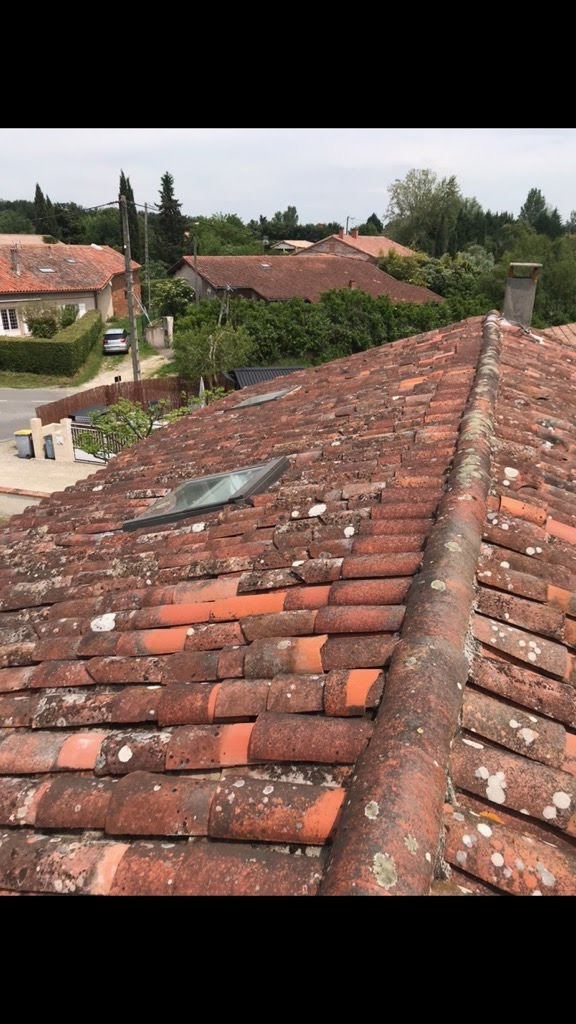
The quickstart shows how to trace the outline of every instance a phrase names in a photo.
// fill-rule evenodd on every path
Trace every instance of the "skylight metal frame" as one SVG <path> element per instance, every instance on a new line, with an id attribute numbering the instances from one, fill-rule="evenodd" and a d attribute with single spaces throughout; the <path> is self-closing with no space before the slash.
<path id="1" fill-rule="evenodd" d="M 282 399 L 300 389 L 294 387 L 251 397 L 245 400 L 238 405 L 234 406 L 232 411 L 242 410 L 249 408 L 256 408 L 260 406 L 273 403 Z"/>
<path id="2" fill-rule="evenodd" d="M 169 525 L 186 520 L 197 519 L 220 511 L 229 506 L 244 502 L 249 502 L 252 497 L 263 493 L 279 480 L 290 467 L 290 459 L 283 457 L 263 464 L 233 469 L 227 472 L 206 477 L 193 478 L 175 489 L 171 494 L 161 499 L 144 515 L 124 523 L 122 531 L 127 533 L 148 529 L 154 529 L 159 526 Z M 219 481 L 240 473 L 244 474 L 248 473 L 252 474 L 249 480 L 225 501 L 191 507 L 177 511 L 154 514 L 154 509 L 164 503 L 168 497 L 175 497 L 186 488 L 194 484 L 206 484 Z"/>

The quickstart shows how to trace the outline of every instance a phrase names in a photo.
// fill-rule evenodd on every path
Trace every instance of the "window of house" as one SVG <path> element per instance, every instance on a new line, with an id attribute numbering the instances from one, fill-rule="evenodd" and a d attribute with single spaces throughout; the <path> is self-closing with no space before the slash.
<path id="1" fill-rule="evenodd" d="M 286 472 L 290 465 L 289 459 L 281 458 L 267 463 L 213 476 L 191 480 L 155 503 L 143 516 L 125 523 L 123 529 L 127 532 L 169 524 L 219 511 L 228 505 L 248 501 L 253 497 L 264 492 Z"/>
<path id="2" fill-rule="evenodd" d="M 7 331 L 19 331 L 19 324 L 18 315 L 16 309 L 1 309 L 2 330 Z"/>

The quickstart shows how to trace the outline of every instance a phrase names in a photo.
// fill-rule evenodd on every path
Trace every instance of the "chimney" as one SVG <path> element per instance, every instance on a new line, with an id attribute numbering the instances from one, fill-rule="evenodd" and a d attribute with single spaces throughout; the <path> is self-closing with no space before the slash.
<path id="1" fill-rule="evenodd" d="M 350 290 L 356 290 L 357 288 L 357 283 L 354 279 L 350 280 L 349 287 Z"/>
<path id="2" fill-rule="evenodd" d="M 19 277 L 21 275 L 20 252 L 19 247 L 17 244 L 12 247 L 10 251 L 11 257 L 11 263 L 13 272 Z"/>
<path id="3" fill-rule="evenodd" d="M 509 268 L 504 310 L 504 317 L 511 322 L 527 328 L 531 326 L 540 271 L 543 264 L 531 263 L 512 263 Z"/>
<path id="4" fill-rule="evenodd" d="M 343 228 L 342 227 L 339 231 L 339 238 L 344 239 L 345 237 L 345 229 Z"/>
<path id="5" fill-rule="evenodd" d="M 359 237 L 359 229 L 357 228 L 355 229 L 353 229 L 351 233 L 351 237 L 354 239 L 358 239 Z"/>

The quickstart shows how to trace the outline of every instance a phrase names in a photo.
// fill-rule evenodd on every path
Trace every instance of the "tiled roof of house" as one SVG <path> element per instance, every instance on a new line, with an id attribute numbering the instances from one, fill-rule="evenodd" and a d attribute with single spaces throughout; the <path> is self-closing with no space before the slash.
<path id="1" fill-rule="evenodd" d="M 7 246 L 21 245 L 30 246 L 44 246 L 45 244 L 43 235 L 14 234 L 6 234 L 0 233 L 0 247 Z"/>
<path id="2" fill-rule="evenodd" d="M 573 461 L 576 444 L 576 357 L 572 340 L 558 334 L 529 335 L 494 318 L 469 322 L 297 374 L 290 381 L 299 388 L 272 405 L 236 411 L 236 393 L 127 452 L 98 475 L 14 518 L 0 536 L 0 723 L 0 892 L 113 895 L 576 895 L 576 532 Z M 281 456 L 292 459 L 289 473 L 253 504 L 154 531 L 124 534 L 121 526 L 181 481 Z"/>
<path id="3" fill-rule="evenodd" d="M 336 256 L 300 255 L 266 258 L 257 256 L 215 257 L 198 257 L 198 270 L 201 277 L 217 291 L 227 289 L 253 291 L 266 301 L 284 301 L 297 297 L 312 302 L 319 302 L 322 295 L 332 290 L 356 288 L 376 297 L 388 295 L 395 302 L 431 303 L 444 301 L 431 290 L 398 281 L 371 264 Z M 195 257 L 185 256 L 182 262 L 195 269 Z"/>
<path id="4" fill-rule="evenodd" d="M 398 243 L 384 236 L 356 236 L 352 234 L 343 236 L 338 235 L 328 236 L 348 246 L 366 254 L 375 259 L 388 255 L 393 251 L 398 255 L 404 257 L 414 256 L 415 254 L 413 250 Z M 324 242 L 329 241 L 326 238 Z"/>
<path id="5" fill-rule="evenodd" d="M 17 295 L 99 291 L 104 288 L 113 277 L 124 272 L 124 256 L 109 247 L 101 247 L 58 244 L 54 246 L 43 245 L 22 247 L 18 249 L 19 273 L 14 270 L 11 247 L 0 247 L 0 295 Z M 139 264 L 133 263 L 134 269 L 139 269 Z"/>
<path id="6" fill-rule="evenodd" d="M 309 241 L 303 240 L 282 240 L 275 243 L 272 247 L 273 248 L 284 246 L 288 246 L 294 249 L 304 251 L 312 247 L 314 243 Z"/>

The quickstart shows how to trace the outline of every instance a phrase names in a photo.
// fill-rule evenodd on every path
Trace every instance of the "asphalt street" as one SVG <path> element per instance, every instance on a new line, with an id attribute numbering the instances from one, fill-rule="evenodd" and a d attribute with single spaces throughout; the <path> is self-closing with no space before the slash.
<path id="1" fill-rule="evenodd" d="M 38 406 L 56 401 L 65 398 L 74 393 L 74 389 L 56 388 L 23 390 L 17 389 L 0 389 L 0 441 L 11 439 L 15 431 L 28 428 L 30 419 L 35 415 L 35 411 Z"/>

